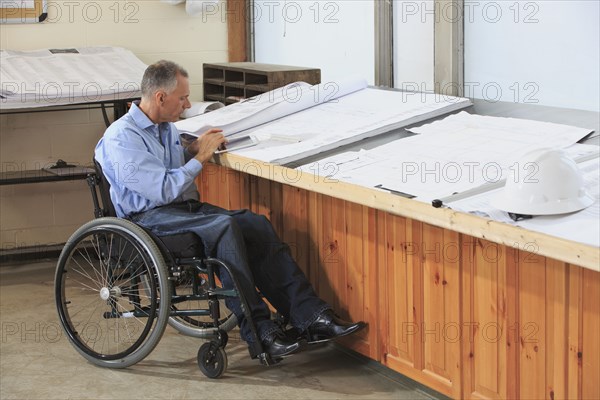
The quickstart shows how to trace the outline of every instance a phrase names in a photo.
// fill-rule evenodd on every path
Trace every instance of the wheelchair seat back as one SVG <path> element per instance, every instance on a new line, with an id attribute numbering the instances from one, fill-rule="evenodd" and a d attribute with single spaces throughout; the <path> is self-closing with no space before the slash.
<path id="1" fill-rule="evenodd" d="M 98 161 L 94 157 L 93 161 L 96 173 L 96 184 L 98 188 L 100 196 L 101 204 L 101 208 L 102 216 L 117 217 L 116 211 L 110 197 L 110 184 L 104 175 L 102 167 Z"/>
<path id="2" fill-rule="evenodd" d="M 204 246 L 201 240 L 194 233 L 190 232 L 164 236 L 158 236 L 145 227 L 141 227 L 153 237 L 163 252 L 169 254 L 175 258 L 205 258 Z M 94 157 L 93 161 L 96 172 L 96 183 L 100 195 L 102 216 L 117 217 L 116 211 L 112 202 L 110 195 L 110 184 L 104 175 L 102 167 Z"/>

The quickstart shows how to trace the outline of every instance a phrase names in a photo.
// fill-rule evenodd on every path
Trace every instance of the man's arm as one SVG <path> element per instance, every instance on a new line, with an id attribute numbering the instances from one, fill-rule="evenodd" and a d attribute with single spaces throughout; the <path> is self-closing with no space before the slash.
<path id="1" fill-rule="evenodd" d="M 111 126 L 113 131 L 106 134 L 97 147 L 96 156 L 101 163 L 112 185 L 122 199 L 127 198 L 133 203 L 150 202 L 149 206 L 154 207 L 171 203 L 181 196 L 194 182 L 195 177 L 199 174 L 202 168 L 202 163 L 207 161 L 215 151 L 225 140 L 219 132 L 208 132 L 193 142 L 190 150 L 195 152 L 194 157 L 178 168 L 166 168 L 163 159 L 163 149 L 155 150 L 156 154 L 152 152 L 137 131 L 126 126 L 116 126 Z M 168 150 L 173 158 L 181 156 L 172 153 L 181 151 L 181 147 L 168 146 Z M 142 198 L 136 201 L 135 197 Z"/>
<path id="2" fill-rule="evenodd" d="M 104 170 L 119 198 L 130 202 L 131 208 L 144 208 L 141 203 L 150 202 L 152 207 L 168 204 L 176 199 L 192 185 L 196 176 L 201 172 L 202 164 L 194 158 L 177 168 L 167 168 L 163 160 L 164 155 L 162 147 L 154 149 L 144 141 L 143 136 L 137 131 L 124 124 L 114 124 L 109 129 L 97 147 L 95 156 L 102 165 Z M 171 154 L 170 156 L 180 158 L 180 154 Z M 181 146 L 176 150 L 181 152 Z M 169 147 L 170 151 L 175 151 Z"/>

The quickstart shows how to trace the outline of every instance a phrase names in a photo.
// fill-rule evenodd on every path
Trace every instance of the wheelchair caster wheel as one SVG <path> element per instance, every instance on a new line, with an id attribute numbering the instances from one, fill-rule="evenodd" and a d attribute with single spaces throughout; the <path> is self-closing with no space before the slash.
<path id="1" fill-rule="evenodd" d="M 203 344 L 199 349 L 197 357 L 197 360 L 199 367 L 203 374 L 209 378 L 214 379 L 218 378 L 223 374 L 227 367 L 227 357 L 224 349 L 213 342 L 209 342 Z"/>
<path id="2" fill-rule="evenodd" d="M 223 330 L 219 330 L 217 334 L 217 338 L 215 342 L 214 343 L 220 347 L 224 349 L 228 342 L 228 336 L 227 332 Z"/>

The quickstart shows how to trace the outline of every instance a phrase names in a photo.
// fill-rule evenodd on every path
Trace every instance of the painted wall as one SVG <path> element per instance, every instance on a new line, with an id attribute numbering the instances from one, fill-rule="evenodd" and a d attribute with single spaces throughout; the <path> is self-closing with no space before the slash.
<path id="1" fill-rule="evenodd" d="M 31 50 L 47 48 L 67 48 L 89 46 L 117 46 L 130 49 L 146 64 L 165 58 L 179 63 L 189 71 L 193 101 L 202 99 L 202 63 L 207 62 L 227 62 L 227 25 L 223 2 L 206 15 L 192 16 L 186 14 L 184 4 L 174 6 L 155 0 L 124 1 L 120 0 L 76 0 L 56 1 L 48 0 L 48 20 L 38 24 L 14 24 L 0 25 L 0 49 Z M 86 181 L 76 181 L 20 185 L 0 186 L 0 250 L 64 243 L 73 232 L 85 222 L 93 218 L 91 199 Z M 89 165 L 95 145 L 104 132 L 105 127 L 100 110 L 83 110 L 79 111 L 17 114 L 0 116 L 0 164 L 3 171 L 18 169 L 35 169 L 55 163 L 58 158 L 75 163 Z"/>

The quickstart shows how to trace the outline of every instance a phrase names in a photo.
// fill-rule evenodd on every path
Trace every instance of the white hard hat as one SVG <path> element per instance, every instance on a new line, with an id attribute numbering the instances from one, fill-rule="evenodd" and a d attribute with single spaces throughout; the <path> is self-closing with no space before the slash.
<path id="1" fill-rule="evenodd" d="M 596 201 L 585 188 L 582 174 L 574 160 L 566 154 L 563 150 L 543 148 L 534 150 L 525 154 L 515 166 L 511 167 L 505 186 L 491 202 L 492 206 L 511 213 L 529 215 L 547 215 L 568 213 L 573 212 L 586 208 Z"/>

